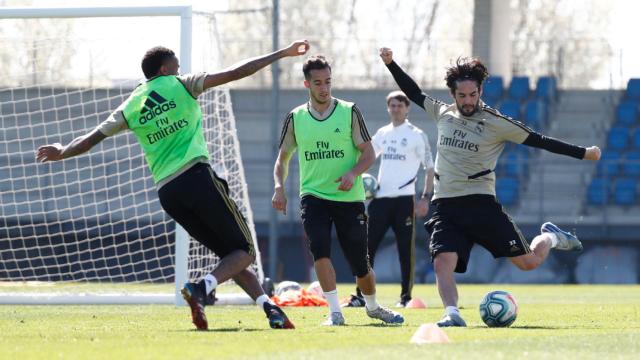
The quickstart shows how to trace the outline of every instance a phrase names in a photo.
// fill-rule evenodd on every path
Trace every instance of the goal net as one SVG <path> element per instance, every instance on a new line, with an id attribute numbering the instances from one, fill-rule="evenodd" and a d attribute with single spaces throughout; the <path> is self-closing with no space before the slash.
<path id="1" fill-rule="evenodd" d="M 125 131 L 106 139 L 88 153 L 62 161 L 42 164 L 36 163 L 35 151 L 40 146 L 57 142 L 64 144 L 93 129 L 124 101 L 142 77 L 139 62 L 146 49 L 158 45 L 172 47 L 181 61 L 181 73 L 218 69 L 212 18 L 193 15 L 189 7 L 147 8 L 77 9 L 65 13 L 43 10 L 18 12 L 0 11 L 0 52 L 5 76 L 0 78 L 0 242 L 0 282 L 81 282 L 118 284 L 175 283 L 175 291 L 153 297 L 142 296 L 140 302 L 180 302 L 177 292 L 183 281 L 198 279 L 216 267 L 219 258 L 187 235 L 161 208 L 153 181 L 140 147 L 132 133 Z M 231 103 L 228 89 L 212 89 L 199 97 L 203 112 L 203 126 L 211 157 L 211 165 L 229 184 L 230 193 L 247 219 L 258 251 Z M 132 302 L 109 293 L 108 300 L 87 300 L 99 302 Z M 253 268 L 261 281 L 263 274 L 258 252 Z M 56 302 L 50 297 L 45 297 L 44 303 Z M 132 75 L 122 69 L 133 69 Z"/>

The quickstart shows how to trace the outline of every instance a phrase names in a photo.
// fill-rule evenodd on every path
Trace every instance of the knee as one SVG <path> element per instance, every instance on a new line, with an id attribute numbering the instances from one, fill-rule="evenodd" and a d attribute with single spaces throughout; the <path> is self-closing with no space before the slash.
<path id="1" fill-rule="evenodd" d="M 538 259 L 531 257 L 529 258 L 523 258 L 519 261 L 514 262 L 515 265 L 521 270 L 526 271 L 530 271 L 536 269 L 541 263 Z"/>
<path id="2" fill-rule="evenodd" d="M 436 256 L 433 262 L 434 266 L 435 273 L 449 272 L 453 272 L 456 266 L 458 259 L 457 253 L 450 252 L 452 253 L 441 253 Z"/>

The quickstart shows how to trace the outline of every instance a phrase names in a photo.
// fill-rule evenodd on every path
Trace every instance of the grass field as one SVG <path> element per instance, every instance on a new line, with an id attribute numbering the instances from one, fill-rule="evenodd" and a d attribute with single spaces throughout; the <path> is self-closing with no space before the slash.
<path id="1" fill-rule="evenodd" d="M 510 359 L 640 359 L 640 286 L 537 286 L 507 285 L 460 285 L 461 312 L 470 327 L 445 330 L 452 343 L 417 345 L 408 342 L 420 324 L 437 322 L 443 311 L 434 285 L 417 285 L 413 294 L 427 303 L 428 309 L 404 309 L 405 324 L 401 326 L 384 326 L 369 319 L 362 309 L 345 309 L 346 327 L 323 327 L 319 325 L 327 312 L 327 308 L 289 308 L 285 309 L 297 326 L 295 330 L 270 330 L 262 312 L 256 306 L 223 306 L 207 308 L 210 332 L 198 332 L 193 329 L 188 309 L 162 305 L 78 306 L 0 306 L 0 359 L 211 359 L 215 358 L 278 359 Z M 521 306 L 518 318 L 511 328 L 489 329 L 479 319 L 477 306 L 485 292 L 496 289 L 511 291 Z M 392 305 L 396 300 L 399 285 L 380 285 L 378 291 L 382 304 Z M 352 289 L 352 285 L 341 285 L 338 291 L 345 297 Z M 153 285 L 148 291 L 171 290 L 171 286 Z M 10 287 L 1 291 L 17 291 Z"/>

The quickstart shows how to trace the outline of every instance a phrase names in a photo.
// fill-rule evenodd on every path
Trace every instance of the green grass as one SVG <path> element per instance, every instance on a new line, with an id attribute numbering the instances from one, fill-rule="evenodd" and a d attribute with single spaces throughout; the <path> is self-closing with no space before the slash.
<path id="1" fill-rule="evenodd" d="M 254 306 L 225 306 L 206 308 L 211 330 L 207 332 L 194 331 L 187 308 L 159 305 L 134 306 L 130 305 L 114 306 L 0 306 L 0 359 L 129 359 L 202 359 L 206 358 L 351 359 L 496 359 L 507 358 L 586 359 L 637 358 L 640 353 L 640 286 L 531 286 L 509 285 L 460 285 L 461 312 L 470 327 L 444 330 L 452 341 L 448 344 L 413 345 L 408 342 L 420 324 L 436 322 L 443 312 L 434 284 L 415 286 L 414 295 L 427 302 L 428 309 L 406 309 L 402 311 L 406 320 L 403 326 L 383 326 L 367 318 L 362 309 L 344 309 L 348 326 L 327 328 L 319 325 L 327 312 L 327 308 L 289 308 L 285 309 L 298 328 L 289 331 L 269 329 L 263 313 Z M 511 328 L 493 329 L 485 327 L 478 316 L 477 305 L 485 292 L 497 289 L 509 290 L 520 303 L 520 314 Z M 382 304 L 391 305 L 396 301 L 399 285 L 380 285 L 378 291 Z M 145 291 L 172 290 L 171 285 L 134 286 L 130 288 Z M 98 290 L 100 285 L 57 285 L 52 288 Z M 345 297 L 352 289 L 353 285 L 341 285 L 338 291 Z M 0 291 L 16 292 L 15 287 L 1 286 Z"/>

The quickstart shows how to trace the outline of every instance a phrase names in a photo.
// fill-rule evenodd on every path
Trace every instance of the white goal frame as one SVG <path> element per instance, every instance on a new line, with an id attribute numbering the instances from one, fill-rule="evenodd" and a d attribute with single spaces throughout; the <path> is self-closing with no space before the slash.
<path id="1" fill-rule="evenodd" d="M 192 44 L 193 12 L 191 6 L 159 6 L 157 7 L 77 7 L 55 8 L 0 8 L 0 19 L 70 18 L 141 17 L 180 17 L 180 38 L 179 51 L 181 71 L 190 74 L 192 66 Z M 174 294 L 116 294 L 112 293 L 98 294 L 70 294 L 42 293 L 6 293 L 0 294 L 0 304 L 152 304 L 167 304 L 186 305 L 180 293 L 181 287 L 188 279 L 189 234 L 176 222 L 175 237 L 175 289 Z M 248 296 L 244 294 L 216 294 L 219 304 L 248 304 L 254 302 Z M 263 278 L 262 268 L 259 252 L 256 259 L 259 279 Z"/>

